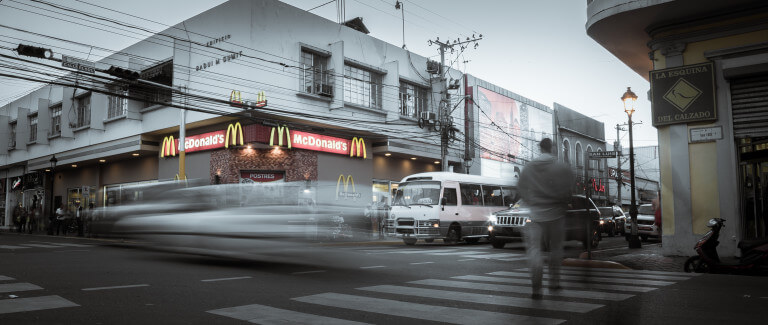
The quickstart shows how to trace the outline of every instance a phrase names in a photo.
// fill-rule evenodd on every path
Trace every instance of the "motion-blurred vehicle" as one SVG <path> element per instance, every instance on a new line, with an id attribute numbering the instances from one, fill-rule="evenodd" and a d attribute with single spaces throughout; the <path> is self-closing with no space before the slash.
<path id="1" fill-rule="evenodd" d="M 598 246 L 600 239 L 599 233 L 601 216 L 600 212 L 592 200 L 582 195 L 573 195 L 569 204 L 569 208 L 566 213 L 565 240 L 578 240 L 582 242 L 585 248 L 589 245 L 593 248 Z M 508 209 L 494 213 L 489 217 L 487 229 L 489 234 L 489 238 L 494 248 L 503 248 L 505 244 L 521 237 L 523 229 L 531 220 L 531 213 L 530 209 L 525 207 L 525 203 L 521 200 Z M 589 235 L 587 235 L 587 226 L 588 222 L 590 229 Z"/>
<path id="2" fill-rule="evenodd" d="M 626 217 L 623 211 L 617 206 L 612 206 L 610 207 L 599 207 L 601 215 L 601 221 L 600 223 L 601 233 L 606 233 L 609 237 L 613 237 L 617 234 L 624 235 L 625 231 Z"/>
<path id="3" fill-rule="evenodd" d="M 386 234 L 391 237 L 401 238 L 406 245 L 413 245 L 420 239 L 430 243 L 437 239 L 441 239 L 447 244 L 454 244 L 462 240 L 468 243 L 476 243 L 481 239 L 487 237 L 487 217 L 490 213 L 504 209 L 516 200 L 516 182 L 487 177 L 448 172 L 430 172 L 416 174 L 405 177 L 399 185 L 394 197 L 386 227 Z"/>
<path id="4" fill-rule="evenodd" d="M 643 204 L 638 207 L 637 224 L 638 233 L 642 240 L 646 241 L 650 238 L 660 238 L 660 225 L 655 225 L 655 212 L 651 204 Z M 628 236 L 631 232 L 631 219 L 628 218 L 625 227 L 625 231 L 628 241 Z"/>

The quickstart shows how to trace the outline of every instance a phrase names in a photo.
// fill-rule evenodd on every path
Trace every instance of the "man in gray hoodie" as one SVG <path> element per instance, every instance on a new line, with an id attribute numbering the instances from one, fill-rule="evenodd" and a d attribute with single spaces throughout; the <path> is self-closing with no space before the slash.
<path id="1" fill-rule="evenodd" d="M 574 176 L 569 166 L 563 163 L 557 162 L 556 157 L 552 155 L 552 140 L 544 137 L 539 144 L 541 155 L 524 166 L 518 184 L 518 189 L 524 205 L 530 209 L 532 221 L 524 227 L 523 235 L 525 240 L 528 260 L 532 283 L 532 298 L 541 300 L 542 294 L 543 260 L 541 251 L 543 243 L 547 243 L 550 249 L 549 267 L 550 281 L 550 289 L 560 289 L 560 270 L 563 254 L 563 243 L 565 236 L 565 216 L 568 206 L 574 181 Z"/>

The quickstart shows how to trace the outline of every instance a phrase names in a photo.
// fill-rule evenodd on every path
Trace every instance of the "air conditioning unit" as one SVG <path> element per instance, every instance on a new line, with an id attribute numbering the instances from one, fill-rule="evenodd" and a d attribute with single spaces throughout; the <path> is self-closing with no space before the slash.
<path id="1" fill-rule="evenodd" d="M 331 85 L 323 84 L 316 84 L 316 93 L 321 96 L 332 97 L 333 97 L 333 88 Z"/>
<path id="2" fill-rule="evenodd" d="M 432 123 L 435 121 L 436 117 L 435 113 L 433 112 L 421 112 L 420 115 L 420 119 L 421 119 L 430 123 Z"/>
<path id="3" fill-rule="evenodd" d="M 439 72 L 439 63 L 436 61 L 430 60 L 428 61 L 427 62 L 427 67 L 426 71 L 430 73 L 434 74 Z"/>

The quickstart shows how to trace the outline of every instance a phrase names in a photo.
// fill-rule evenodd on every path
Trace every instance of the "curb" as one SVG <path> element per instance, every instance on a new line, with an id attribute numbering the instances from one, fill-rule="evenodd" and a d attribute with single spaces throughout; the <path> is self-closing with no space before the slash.
<path id="1" fill-rule="evenodd" d="M 615 262 L 611 261 L 595 260 L 580 259 L 571 258 L 567 258 L 563 260 L 562 266 L 567 266 L 579 267 L 592 268 L 596 268 L 619 269 L 624 269 L 631 270 L 632 268 L 626 266 L 620 263 Z"/>

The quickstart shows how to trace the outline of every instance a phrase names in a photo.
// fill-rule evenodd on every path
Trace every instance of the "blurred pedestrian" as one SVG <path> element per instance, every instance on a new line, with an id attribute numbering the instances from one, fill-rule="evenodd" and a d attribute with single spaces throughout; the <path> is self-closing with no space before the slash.
<path id="1" fill-rule="evenodd" d="M 552 140 L 544 137 L 539 144 L 541 155 L 525 165 L 520 175 L 518 183 L 518 190 L 524 203 L 531 211 L 531 220 L 523 229 L 532 284 L 532 298 L 541 300 L 542 294 L 543 262 L 542 251 L 542 245 L 546 244 L 550 250 L 549 262 L 550 288 L 555 290 L 560 289 L 560 270 L 563 254 L 563 243 L 565 235 L 565 215 L 570 201 L 571 189 L 574 183 L 574 177 L 569 166 L 563 163 L 557 162 L 556 157 L 552 155 Z"/>
<path id="2" fill-rule="evenodd" d="M 26 212 L 24 208 L 23 207 L 21 202 L 19 202 L 17 206 L 14 208 L 13 215 L 12 215 L 14 223 L 17 229 L 17 232 L 21 233 L 22 232 L 23 224 L 26 223 Z"/>
<path id="3" fill-rule="evenodd" d="M 26 231 L 30 234 L 32 234 L 34 229 L 36 226 L 36 213 L 37 209 L 34 203 L 33 204 L 30 208 L 28 214 L 27 212 L 26 225 Z"/>
<path id="4" fill-rule="evenodd" d="M 82 206 L 78 206 L 76 213 L 76 217 L 75 220 L 77 228 L 77 236 L 79 237 L 83 237 L 84 235 L 83 230 L 84 232 L 84 214 Z"/>
<path id="5" fill-rule="evenodd" d="M 56 220 L 55 218 L 53 229 L 55 229 L 55 235 L 59 235 L 63 227 L 65 227 L 66 213 L 66 209 L 64 205 L 62 204 L 56 211 Z M 66 229 L 64 229 L 64 233 L 66 234 Z"/>

